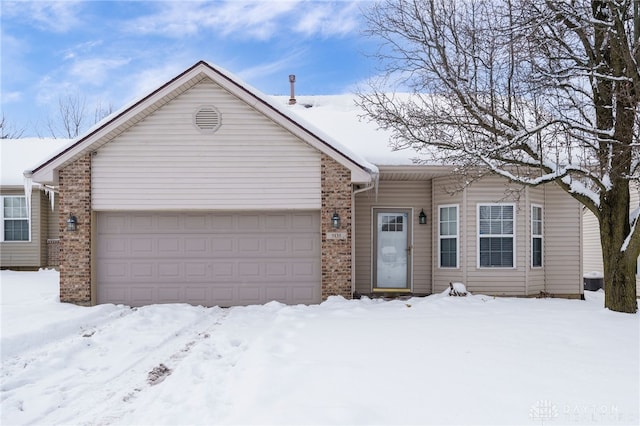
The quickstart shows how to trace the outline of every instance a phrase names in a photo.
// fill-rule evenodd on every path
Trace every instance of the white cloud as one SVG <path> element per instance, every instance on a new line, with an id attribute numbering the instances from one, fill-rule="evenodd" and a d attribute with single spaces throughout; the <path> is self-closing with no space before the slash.
<path id="1" fill-rule="evenodd" d="M 287 33 L 294 32 L 307 36 L 320 35 L 324 36 L 343 35 L 354 30 L 357 26 L 359 11 L 356 2 L 326 2 L 291 0 L 263 1 L 163 2 L 158 4 L 158 10 L 153 14 L 137 18 L 126 25 L 128 31 L 140 34 L 155 34 L 179 38 L 196 34 L 205 30 L 216 32 L 223 36 L 267 40 L 282 32 Z"/>
<path id="2" fill-rule="evenodd" d="M 4 90 L 1 94 L 2 99 L 1 100 L 2 104 L 6 104 L 16 102 L 20 102 L 23 98 L 22 93 L 18 91 L 8 92 L 4 92 Z"/>
<path id="3" fill-rule="evenodd" d="M 2 3 L 3 14 L 9 17 L 16 17 L 31 23 L 33 26 L 58 33 L 65 33 L 83 22 L 79 17 L 82 7 L 81 8 L 82 1 L 77 1 L 67 0 L 65 1 L 30 1 L 10 2 Z"/>
<path id="4" fill-rule="evenodd" d="M 242 80 L 249 81 L 270 76 L 274 74 L 279 73 L 284 70 L 287 76 L 295 64 L 298 65 L 299 58 L 303 56 L 304 52 L 303 50 L 298 50 L 279 60 L 261 64 L 241 70 L 237 74 Z"/>
<path id="5" fill-rule="evenodd" d="M 92 58 L 90 59 L 78 60 L 72 64 L 69 70 L 69 74 L 74 77 L 78 81 L 87 83 L 98 86 L 103 84 L 113 70 L 129 63 L 130 59 L 118 59 L 96 58 Z"/>
<path id="6" fill-rule="evenodd" d="M 186 69 L 186 66 L 180 61 L 170 61 L 159 67 L 153 68 L 149 67 L 140 72 L 132 74 L 130 77 L 130 82 L 131 93 L 124 100 L 128 102 L 135 98 L 142 96 L 159 87 Z"/>
<path id="7" fill-rule="evenodd" d="M 357 3 L 353 2 L 345 2 L 338 5 L 319 2 L 314 2 L 311 7 L 302 14 L 294 27 L 294 31 L 310 36 L 317 34 L 324 36 L 344 35 L 356 30 L 359 24 L 358 20 L 359 10 Z"/>
<path id="8" fill-rule="evenodd" d="M 94 40 L 90 41 L 84 42 L 64 50 L 62 53 L 64 60 L 70 60 L 76 58 L 80 54 L 85 54 L 91 51 L 96 47 L 101 46 L 104 42 L 101 40 Z"/>

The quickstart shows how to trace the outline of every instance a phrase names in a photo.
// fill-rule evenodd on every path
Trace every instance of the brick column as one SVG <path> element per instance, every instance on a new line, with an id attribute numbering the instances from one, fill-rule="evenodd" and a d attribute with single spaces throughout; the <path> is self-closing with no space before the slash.
<path id="1" fill-rule="evenodd" d="M 61 169 L 59 173 L 59 216 L 60 238 L 60 302 L 68 302 L 86 306 L 91 305 L 91 155 L 87 154 Z M 67 231 L 67 222 L 70 213 L 77 217 L 77 231 Z"/>
<path id="2" fill-rule="evenodd" d="M 322 301 L 332 295 L 340 295 L 348 299 L 352 298 L 352 244 L 351 179 L 351 174 L 349 170 L 329 157 L 323 154 L 321 162 L 322 207 L 321 216 L 322 244 L 321 248 L 322 276 Z M 334 211 L 340 215 L 341 225 L 339 229 L 332 228 L 331 221 Z M 327 233 L 334 232 L 346 233 L 346 239 L 327 239 Z"/>

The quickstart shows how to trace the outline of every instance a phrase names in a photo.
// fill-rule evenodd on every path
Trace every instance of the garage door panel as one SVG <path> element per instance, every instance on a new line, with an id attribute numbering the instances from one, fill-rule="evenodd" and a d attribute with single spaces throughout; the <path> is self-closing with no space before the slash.
<path id="1" fill-rule="evenodd" d="M 260 216 L 257 214 L 248 214 L 236 218 L 237 222 L 237 227 L 245 231 L 256 231 L 260 229 Z"/>
<path id="2" fill-rule="evenodd" d="M 200 237 L 185 237 L 184 243 L 185 242 L 184 246 L 185 252 L 190 254 L 199 255 L 197 254 L 208 256 L 209 252 L 208 244 L 209 240 L 208 238 Z"/>
<path id="3" fill-rule="evenodd" d="M 163 263 L 158 264 L 158 276 L 163 278 L 163 279 L 176 281 L 178 278 L 182 277 L 182 271 L 181 264 L 175 263 Z"/>
<path id="4" fill-rule="evenodd" d="M 173 237 L 169 238 L 163 237 L 161 238 L 157 238 L 158 256 L 164 256 L 178 255 L 182 252 L 181 245 L 181 241 L 179 237 Z"/>
<path id="5" fill-rule="evenodd" d="M 226 237 L 217 237 L 211 240 L 211 244 L 212 250 L 214 254 L 229 253 L 233 254 L 234 250 L 234 243 L 232 237 L 224 236 Z"/>
<path id="6" fill-rule="evenodd" d="M 286 303 L 318 303 L 320 299 L 320 229 L 318 212 L 250 213 L 227 213 L 187 214 L 175 213 L 128 213 L 102 212 L 97 215 L 97 294 L 99 303 L 123 303 L 135 306 L 153 303 L 185 302 L 193 304 L 230 306 L 265 302 L 276 300 Z"/>
<path id="7" fill-rule="evenodd" d="M 281 302 L 288 300 L 288 293 L 289 289 L 283 286 L 281 287 L 271 287 L 265 289 L 265 295 L 267 299 L 273 300 Z"/>
<path id="8" fill-rule="evenodd" d="M 168 231 L 178 231 L 180 228 L 180 222 L 178 214 L 171 215 L 173 214 L 165 214 L 157 217 L 158 224 L 158 228 Z"/>
<path id="9" fill-rule="evenodd" d="M 157 265 L 152 263 L 132 263 L 130 269 L 130 273 L 131 277 L 137 280 L 141 280 L 145 279 L 147 280 L 156 279 L 158 275 L 157 273 L 154 273 L 154 270 Z"/>
<path id="10" fill-rule="evenodd" d="M 257 287 L 240 287 L 237 290 L 238 299 L 239 298 L 242 300 L 246 300 L 248 304 L 260 304 L 262 299 L 261 294 L 261 289 Z"/>

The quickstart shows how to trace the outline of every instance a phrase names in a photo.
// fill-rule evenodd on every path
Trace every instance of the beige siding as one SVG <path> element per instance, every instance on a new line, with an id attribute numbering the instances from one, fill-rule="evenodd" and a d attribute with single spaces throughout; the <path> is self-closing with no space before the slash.
<path id="1" fill-rule="evenodd" d="M 545 187 L 538 187 L 534 188 L 525 188 L 525 195 L 528 206 L 525 212 L 525 224 L 526 233 L 525 237 L 526 241 L 523 248 L 525 252 L 526 265 L 526 295 L 536 295 L 545 290 L 545 275 L 547 255 L 546 251 L 547 247 L 547 233 L 546 226 L 553 218 L 548 216 L 548 211 L 545 200 Z M 532 257 L 532 229 L 531 225 L 532 205 L 542 207 L 543 215 L 543 267 L 531 267 Z"/>
<path id="2" fill-rule="evenodd" d="M 93 158 L 92 169 L 92 205 L 95 210 L 171 210 L 300 209 L 320 209 L 320 156 L 318 152 L 209 80 L 205 79 L 98 150 Z M 213 105 L 220 111 L 222 124 L 214 134 L 203 133 L 193 125 L 193 115 L 201 105 Z"/>
<path id="3" fill-rule="evenodd" d="M 554 185 L 535 188 L 523 188 L 521 192 L 505 193 L 505 180 L 498 177 L 487 177 L 452 195 L 453 178 L 446 177 L 433 180 L 433 205 L 432 216 L 437 220 L 438 206 L 454 204 L 459 206 L 460 221 L 459 228 L 459 269 L 438 268 L 438 229 L 433 229 L 434 248 L 433 259 L 434 268 L 433 272 L 434 292 L 442 292 L 452 280 L 463 282 L 471 292 L 509 296 L 536 295 L 543 291 L 552 293 L 576 295 L 580 293 L 580 255 L 579 251 L 580 237 L 580 218 L 579 207 L 575 201 Z M 478 252 L 477 217 L 479 204 L 508 203 L 515 205 L 515 268 L 479 268 L 478 263 Z M 532 267 L 531 262 L 531 205 L 543 207 L 543 267 Z"/>
<path id="4" fill-rule="evenodd" d="M 546 208 L 545 219 L 545 261 L 546 291 L 553 294 L 574 295 L 583 293 L 581 250 L 581 222 L 580 218 L 582 210 L 580 204 L 555 184 L 550 184 L 545 186 L 545 204 Z"/>
<path id="5" fill-rule="evenodd" d="M 15 267 L 36 268 L 46 266 L 46 221 L 41 214 L 43 202 L 46 198 L 42 192 L 34 189 L 31 198 L 31 217 L 30 242 L 0 242 L 0 267 L 7 268 Z M 13 190 L 0 190 L 0 195 L 17 196 L 23 196 L 25 192 L 21 189 Z"/>
<path id="6" fill-rule="evenodd" d="M 479 293 L 497 295 L 526 295 L 526 272 L 529 266 L 529 262 L 525 254 L 529 239 L 526 233 L 526 222 L 528 215 L 526 203 L 521 194 L 520 198 L 505 193 L 505 181 L 497 177 L 487 177 L 471 185 L 466 191 L 466 212 L 463 219 L 467 228 L 464 254 L 467 267 L 467 275 L 465 283 L 469 291 Z M 477 224 L 478 204 L 507 203 L 514 205 L 515 225 L 515 268 L 478 268 L 478 243 Z"/>
<path id="7" fill-rule="evenodd" d="M 598 272 L 603 273 L 603 265 L 602 252 L 599 231 L 599 225 L 596 217 L 589 209 L 584 209 L 583 218 L 583 273 L 594 272 Z"/>
<path id="8" fill-rule="evenodd" d="M 413 208 L 412 224 L 413 234 L 413 286 L 412 291 L 417 294 L 431 294 L 432 244 L 431 237 L 431 230 L 434 225 L 433 218 L 430 214 L 431 196 L 431 181 L 380 181 L 378 191 L 373 190 L 357 194 L 355 200 L 355 291 L 364 294 L 369 294 L 372 290 L 372 241 L 373 237 L 372 214 L 373 208 Z M 418 214 L 422 208 L 427 215 L 427 225 L 418 225 Z"/>
<path id="9" fill-rule="evenodd" d="M 466 269 L 467 264 L 466 257 L 466 234 L 467 227 L 464 218 L 465 204 L 464 206 L 465 195 L 465 191 L 455 191 L 455 180 L 451 177 L 433 179 L 432 193 L 433 201 L 431 212 L 431 216 L 433 220 L 432 234 L 433 244 L 432 265 L 433 263 L 433 291 L 437 293 L 441 292 L 448 287 L 450 282 L 466 282 Z M 458 205 L 458 268 L 439 268 L 439 207 L 446 205 Z"/>

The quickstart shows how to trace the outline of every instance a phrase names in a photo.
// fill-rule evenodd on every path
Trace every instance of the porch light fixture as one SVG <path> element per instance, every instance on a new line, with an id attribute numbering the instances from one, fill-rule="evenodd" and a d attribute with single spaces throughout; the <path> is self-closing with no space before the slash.
<path id="1" fill-rule="evenodd" d="M 337 212 L 334 211 L 334 213 L 332 217 L 332 226 L 335 230 L 336 229 L 340 228 L 341 219 Z"/>
<path id="2" fill-rule="evenodd" d="M 77 218 L 70 213 L 69 212 L 69 216 L 66 222 L 67 224 L 67 231 L 76 231 L 77 229 Z"/>
<path id="3" fill-rule="evenodd" d="M 423 209 L 421 209 L 421 213 L 420 211 L 418 218 L 419 216 L 419 224 L 421 225 L 425 225 L 427 222 L 427 217 Z"/>

